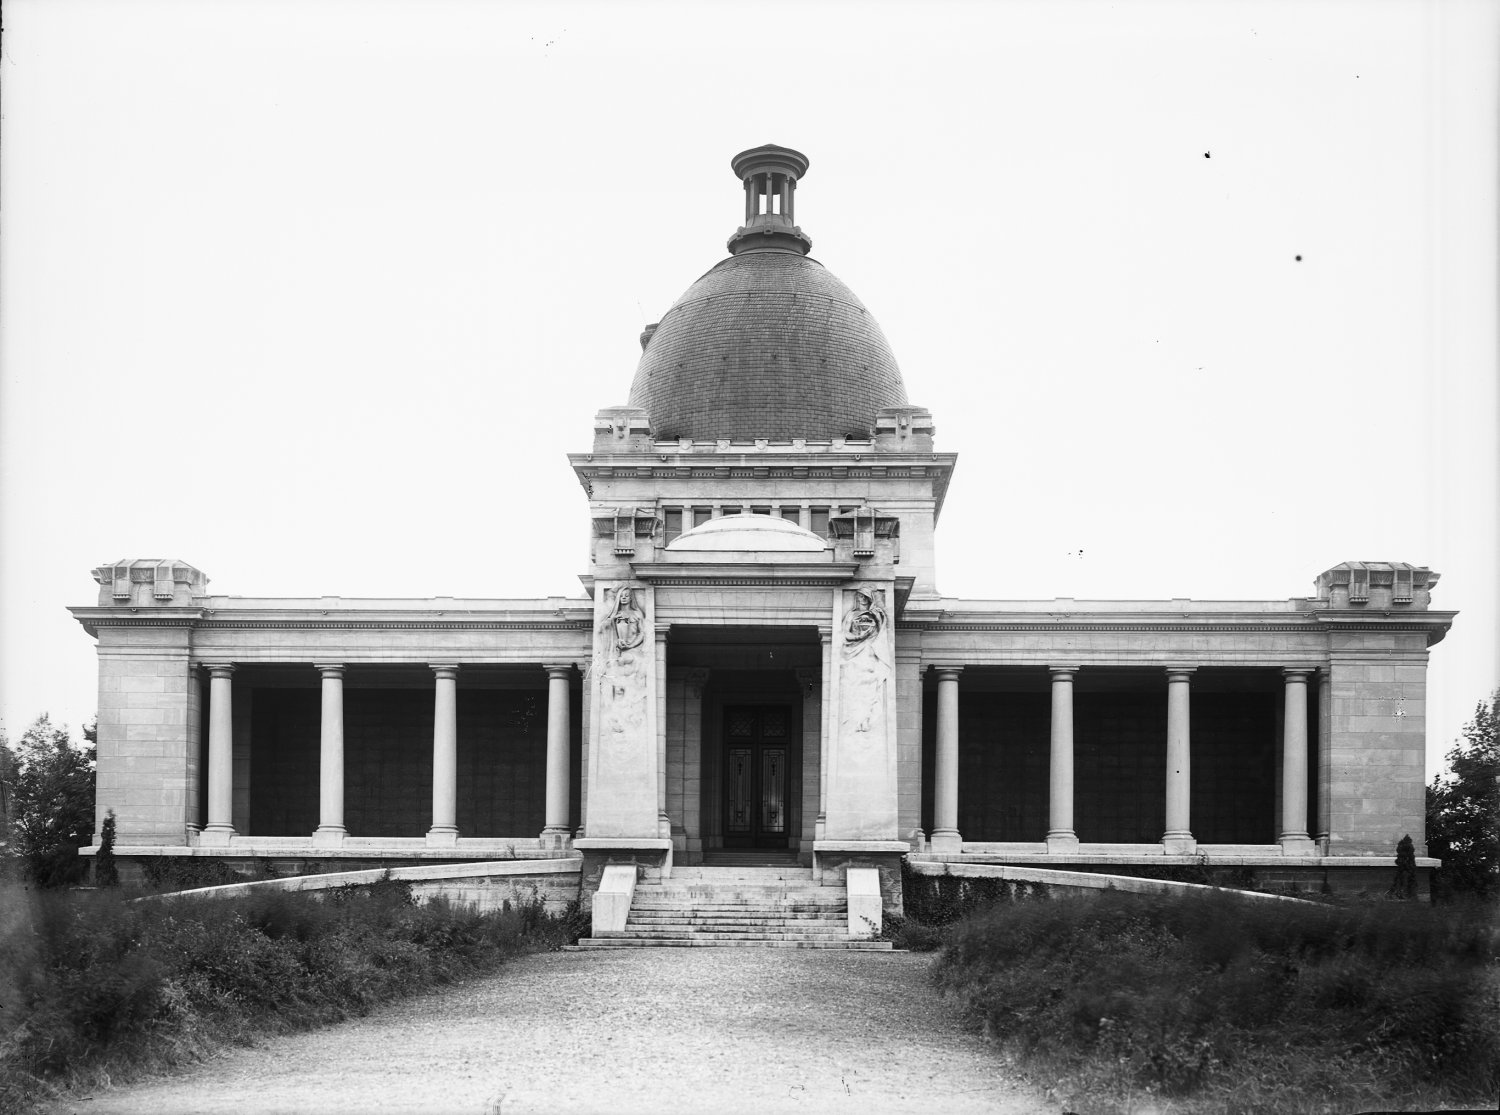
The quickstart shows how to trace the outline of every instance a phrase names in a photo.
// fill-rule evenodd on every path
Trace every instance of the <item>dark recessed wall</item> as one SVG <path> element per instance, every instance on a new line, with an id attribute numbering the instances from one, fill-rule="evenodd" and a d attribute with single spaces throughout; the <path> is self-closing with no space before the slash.
<path id="1" fill-rule="evenodd" d="M 457 825 L 464 837 L 532 836 L 542 831 L 545 809 L 546 691 L 462 689 L 458 691 Z M 381 690 L 346 687 L 344 697 L 345 743 L 345 824 L 351 835 L 365 837 L 421 837 L 431 825 L 433 698 L 432 690 Z M 263 688 L 252 693 L 250 836 L 307 836 L 317 827 L 321 696 L 317 690 Z M 575 742 L 573 782 L 577 780 Z"/>
<path id="2" fill-rule="evenodd" d="M 1159 842 L 1165 825 L 1166 687 L 1157 692 L 1074 692 L 1075 829 L 1081 841 L 1115 843 Z M 1046 692 L 967 692 L 960 700 L 959 827 L 966 841 L 1043 841 L 1049 826 L 1050 694 Z M 1277 837 L 1278 694 L 1271 691 L 1195 692 L 1191 700 L 1192 757 L 1191 828 L 1201 843 L 1270 843 Z M 923 819 L 929 833 L 933 827 L 932 784 L 935 771 L 935 693 L 924 701 Z"/>

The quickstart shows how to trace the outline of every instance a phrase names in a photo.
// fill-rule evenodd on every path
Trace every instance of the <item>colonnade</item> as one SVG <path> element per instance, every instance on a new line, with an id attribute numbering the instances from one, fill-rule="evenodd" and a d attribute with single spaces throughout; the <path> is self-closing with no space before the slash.
<path id="1" fill-rule="evenodd" d="M 319 785 L 319 823 L 311 835 L 315 844 L 337 846 L 348 834 L 344 821 L 344 664 L 314 664 L 321 678 Z M 202 842 L 225 845 L 236 833 L 233 823 L 233 663 L 216 663 L 206 666 L 210 677 L 210 708 L 208 738 L 208 814 Z M 457 823 L 457 680 L 460 668 L 457 664 L 431 664 L 434 677 L 433 770 L 431 825 L 426 834 L 427 844 L 454 845 L 460 835 Z M 545 823 L 541 838 L 542 844 L 565 844 L 571 835 L 570 816 L 570 664 L 544 664 L 548 680 L 546 759 Z"/>
<path id="2" fill-rule="evenodd" d="M 1316 848 L 1308 832 L 1306 775 L 1308 755 L 1307 684 L 1313 668 L 1289 667 L 1281 670 L 1284 679 L 1281 812 L 1278 842 L 1285 854 L 1311 855 Z M 1194 666 L 1167 667 L 1167 712 L 1165 788 L 1166 814 L 1162 845 L 1166 854 L 1192 854 L 1197 850 L 1190 817 L 1191 749 L 1190 687 Z M 1074 768 L 1073 681 L 1082 666 L 1050 666 L 1051 692 L 1048 851 L 1064 853 L 1078 849 L 1079 841 L 1074 825 Z M 937 678 L 934 825 L 930 840 L 933 851 L 959 852 L 963 847 L 958 825 L 959 747 L 959 682 L 963 666 L 941 665 L 933 668 Z"/>

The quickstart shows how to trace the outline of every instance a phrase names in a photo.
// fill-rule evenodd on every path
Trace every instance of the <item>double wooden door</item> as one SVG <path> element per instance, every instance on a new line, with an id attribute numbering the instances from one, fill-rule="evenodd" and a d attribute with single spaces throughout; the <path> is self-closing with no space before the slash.
<path id="1" fill-rule="evenodd" d="M 788 835 L 789 765 L 792 717 L 789 705 L 725 705 L 723 730 L 724 752 L 724 846 L 728 848 L 786 848 Z"/>

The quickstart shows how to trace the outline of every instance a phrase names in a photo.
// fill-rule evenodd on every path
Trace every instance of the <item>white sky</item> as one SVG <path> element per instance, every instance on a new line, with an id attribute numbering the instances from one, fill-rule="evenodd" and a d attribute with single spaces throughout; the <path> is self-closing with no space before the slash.
<path id="1" fill-rule="evenodd" d="M 206 571 L 215 592 L 237 595 L 579 595 L 587 504 L 563 454 L 588 449 L 594 411 L 626 400 L 641 330 L 718 258 L 742 211 L 730 155 L 771 141 L 811 156 L 797 211 L 819 258 L 859 294 L 891 339 L 912 399 L 934 411 L 941 448 L 962 454 L 939 532 L 939 588 L 959 597 L 1282 598 L 1309 595 L 1315 574 L 1344 559 L 1414 561 L 1442 572 L 1434 606 L 1464 613 L 1431 659 L 1428 757 L 1432 768 L 1500 676 L 1497 649 L 1496 153 L 1500 8 L 1449 2 L 580 4 L 12 0 L 5 6 L 0 227 L 1 708 L 13 737 L 44 709 L 74 728 L 95 710 L 93 643 L 63 609 L 95 601 L 92 566 L 125 557 L 179 557 Z"/>

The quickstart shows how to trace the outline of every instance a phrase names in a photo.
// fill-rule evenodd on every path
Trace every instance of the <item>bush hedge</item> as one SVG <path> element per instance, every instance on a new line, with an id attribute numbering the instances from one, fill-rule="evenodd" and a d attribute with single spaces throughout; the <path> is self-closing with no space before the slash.
<path id="1" fill-rule="evenodd" d="M 1141 1092 L 1198 1099 L 1194 1111 L 1325 1111 L 1324 1103 L 1384 1106 L 1404 1096 L 1424 1104 L 1494 1099 L 1500 1076 L 1500 1010 L 1497 1006 L 1493 910 L 1477 906 L 1458 910 L 1384 901 L 1355 908 L 1250 901 L 1225 893 L 1162 897 L 1106 892 L 1051 902 L 1000 904 L 949 929 L 947 946 L 935 963 L 934 977 L 944 990 L 960 998 L 986 1032 L 1048 1072 L 1077 1082 L 1078 1098 L 1092 1098 L 1107 1110 Z"/>
<path id="2" fill-rule="evenodd" d="M 24 1108 L 39 1095 L 60 1085 L 81 1084 L 174 1064 L 257 1033 L 305 1028 L 365 1012 L 376 1003 L 490 969 L 508 957 L 575 941 L 584 923 L 575 909 L 563 917 L 547 916 L 540 896 L 532 893 L 498 911 L 482 913 L 438 901 L 417 905 L 405 883 L 389 882 L 310 893 L 265 893 L 232 900 L 185 897 L 130 902 L 117 891 L 44 893 L 14 888 L 0 900 L 10 911 L 0 918 L 0 984 L 8 989 L 0 1003 L 0 1111 Z"/>

